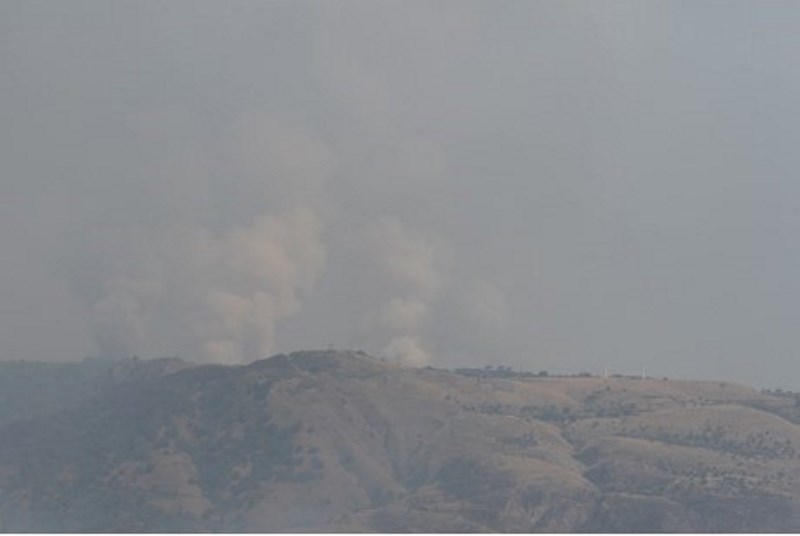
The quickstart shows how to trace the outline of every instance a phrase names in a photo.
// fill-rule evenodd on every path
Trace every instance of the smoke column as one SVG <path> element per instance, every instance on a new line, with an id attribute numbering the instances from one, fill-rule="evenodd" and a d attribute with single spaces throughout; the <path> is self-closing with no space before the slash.
<path id="1" fill-rule="evenodd" d="M 421 333 L 430 320 L 432 304 L 446 285 L 447 279 L 447 245 L 443 240 L 410 231 L 396 218 L 386 217 L 375 222 L 368 230 L 377 262 L 388 278 L 386 287 L 397 292 L 381 305 L 377 318 L 378 327 L 387 333 L 389 339 L 380 353 L 391 359 L 418 366 L 429 363 L 431 358 L 423 343 Z"/>

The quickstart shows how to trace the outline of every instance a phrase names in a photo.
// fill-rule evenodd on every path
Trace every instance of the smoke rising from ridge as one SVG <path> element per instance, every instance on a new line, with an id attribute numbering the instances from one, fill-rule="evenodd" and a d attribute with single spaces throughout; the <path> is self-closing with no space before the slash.
<path id="1" fill-rule="evenodd" d="M 443 239 L 409 231 L 397 218 L 382 218 L 368 229 L 375 253 L 375 258 L 388 276 L 386 288 L 394 290 L 398 295 L 392 296 L 383 304 L 377 317 L 379 327 L 387 331 L 390 339 L 381 352 L 390 358 L 415 365 L 425 364 L 430 361 L 429 352 L 425 350 L 420 335 L 428 321 L 432 304 L 447 283 L 448 246 Z"/>
<path id="2" fill-rule="evenodd" d="M 202 228 L 179 225 L 108 233 L 106 239 L 92 246 L 92 259 L 108 259 L 112 267 L 86 282 L 82 292 L 89 305 L 95 335 L 102 356 L 121 356 L 157 351 L 179 341 L 173 348 L 192 358 L 206 361 L 235 363 L 268 355 L 275 350 L 275 325 L 278 320 L 296 313 L 304 295 L 311 291 L 324 266 L 325 252 L 319 219 L 309 208 L 300 208 L 283 214 L 258 216 L 249 226 L 232 228 L 219 235 Z M 137 242 L 141 248 L 130 247 Z"/>
<path id="3" fill-rule="evenodd" d="M 276 351 L 330 346 L 352 347 L 406 361 L 451 366 L 495 364 L 550 370 L 636 373 L 644 365 L 657 375 L 722 378 L 775 387 L 798 375 L 797 247 L 796 120 L 800 79 L 792 70 L 800 9 L 790 4 L 760 8 L 751 3 L 587 2 L 181 2 L 11 2 L 0 3 L 0 159 L 3 163 L 0 239 L 3 245 L 0 338 L 6 359 L 64 359 L 90 355 L 174 355 L 206 361 L 246 361 Z"/>
<path id="4" fill-rule="evenodd" d="M 329 147 L 297 118 L 256 109 L 240 113 L 214 130 L 194 130 L 195 117 L 185 113 L 156 111 L 129 121 L 131 135 L 151 159 L 122 173 L 131 173 L 131 194 L 146 200 L 137 213 L 123 203 L 105 208 L 97 222 L 85 221 L 76 242 L 81 246 L 71 257 L 73 286 L 86 305 L 91 332 L 101 356 L 158 355 L 172 354 L 195 360 L 234 363 L 265 357 L 277 350 L 276 323 L 297 313 L 324 270 L 326 254 L 322 192 L 335 167 Z M 170 137 L 182 140 L 180 152 L 164 152 L 153 141 Z"/>

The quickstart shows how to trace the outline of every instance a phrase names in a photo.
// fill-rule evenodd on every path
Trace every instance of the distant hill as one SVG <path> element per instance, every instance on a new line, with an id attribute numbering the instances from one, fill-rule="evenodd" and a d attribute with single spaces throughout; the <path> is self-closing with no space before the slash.
<path id="1" fill-rule="evenodd" d="M 773 532 L 800 532 L 800 398 L 790 393 L 765 393 L 728 383 L 643 379 L 522 375 L 507 371 L 409 369 L 355 352 L 322 351 L 280 355 L 245 366 L 197 366 L 176 359 L 81 362 L 69 364 L 0 363 L 0 530 L 7 532 L 291 531 L 466 532 Z"/>

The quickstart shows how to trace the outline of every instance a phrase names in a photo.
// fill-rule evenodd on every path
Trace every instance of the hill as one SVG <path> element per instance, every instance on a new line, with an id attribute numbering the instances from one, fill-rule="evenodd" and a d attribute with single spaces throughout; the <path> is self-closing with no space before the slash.
<path id="1" fill-rule="evenodd" d="M 280 355 L 245 366 L 197 366 L 176 359 L 62 364 L 0 362 L 0 531 L 9 532 L 227 531 L 534 532 L 681 532 L 800 531 L 800 407 L 794 394 L 766 393 L 726 383 L 620 378 L 534 376 L 492 371 L 403 368 L 360 353 L 327 351 Z"/>

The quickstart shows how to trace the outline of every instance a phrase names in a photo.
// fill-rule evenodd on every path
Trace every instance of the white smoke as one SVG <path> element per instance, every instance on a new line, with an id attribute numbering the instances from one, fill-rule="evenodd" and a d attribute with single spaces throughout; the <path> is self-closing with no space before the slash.
<path id="1" fill-rule="evenodd" d="M 433 297 L 445 283 L 445 274 L 447 259 L 445 252 L 446 244 L 443 239 L 410 230 L 396 218 L 385 217 L 374 223 L 370 228 L 370 238 L 377 254 L 377 259 L 394 280 L 402 285 L 405 291 L 424 299 Z"/>
<path id="2" fill-rule="evenodd" d="M 451 174 L 446 147 L 435 130 L 409 128 L 402 93 L 410 88 L 380 74 L 384 66 L 374 66 L 366 49 L 352 47 L 351 37 L 369 27 L 353 23 L 373 10 L 351 5 L 343 10 L 321 7 L 309 32 L 309 94 L 242 95 L 244 99 L 197 114 L 209 101 L 186 107 L 167 104 L 139 109 L 125 119 L 135 150 L 130 166 L 108 181 L 121 183 L 136 198 L 101 207 L 103 215 L 87 225 L 89 244 L 77 265 L 79 292 L 89 309 L 94 339 L 101 354 L 112 356 L 174 354 L 207 361 L 235 362 L 260 357 L 278 349 L 280 328 L 294 347 L 304 345 L 310 331 L 338 342 L 354 338 L 369 339 L 368 351 L 381 351 L 416 365 L 427 360 L 435 341 L 430 332 L 437 305 L 449 283 L 449 243 L 438 235 L 448 217 Z M 447 16 L 450 39 L 441 39 L 439 24 L 425 22 L 417 31 L 432 45 L 459 48 L 451 38 L 469 36 L 468 12 L 456 19 Z M 414 57 L 425 66 L 430 54 L 429 46 L 409 41 Z M 320 319 L 347 308 L 355 311 L 321 327 Z M 391 33 L 404 32 L 405 22 L 388 17 Z M 366 337 L 358 333 L 362 316 L 368 316 Z M 382 40 L 384 46 L 407 47 L 397 39 Z M 352 250 L 345 249 L 351 235 L 362 242 Z M 353 261 L 362 253 L 378 263 Z M 318 293 L 313 295 L 325 268 L 329 269 Z M 294 322 L 279 322 L 295 315 Z"/>
<path id="3" fill-rule="evenodd" d="M 212 130 L 197 132 L 195 115 L 159 110 L 131 119 L 131 135 L 149 157 L 108 182 L 124 182 L 130 197 L 115 204 L 98 205 L 98 217 L 83 226 L 82 249 L 73 260 L 73 284 L 88 308 L 92 334 L 100 355 L 111 357 L 173 355 L 210 362 L 240 362 L 265 357 L 277 349 L 276 322 L 298 313 L 321 275 L 326 263 L 324 187 L 335 170 L 334 152 L 301 117 L 250 109 L 230 118 Z M 164 150 L 153 140 L 181 139 L 180 149 Z"/>
<path id="4" fill-rule="evenodd" d="M 398 362 L 413 366 L 422 366 L 428 364 L 431 359 L 429 353 L 422 348 L 417 337 L 409 336 L 399 336 L 393 338 L 383 349 L 381 353 L 389 359 Z"/>
<path id="5" fill-rule="evenodd" d="M 232 228 L 219 235 L 207 229 L 176 224 L 144 230 L 139 228 L 108 233 L 117 247 L 108 247 L 108 242 L 95 244 L 92 258 L 105 260 L 111 255 L 114 269 L 102 272 L 87 288 L 96 341 L 102 354 L 110 356 L 179 351 L 189 358 L 217 362 L 240 362 L 266 356 L 275 349 L 275 323 L 299 311 L 303 296 L 311 291 L 324 266 L 325 254 L 319 218 L 309 208 L 299 208 L 283 213 L 258 216 L 249 226 Z M 147 241 L 147 256 L 134 249 L 125 254 L 125 246 L 143 239 Z"/>
<path id="6" fill-rule="evenodd" d="M 432 304 L 437 296 L 447 283 L 448 245 L 443 239 L 422 233 L 411 231 L 397 219 L 387 217 L 377 221 L 368 230 L 373 250 L 380 267 L 388 277 L 387 289 L 395 293 L 384 302 L 377 317 L 377 328 L 387 334 L 388 338 L 380 353 L 393 360 L 416 366 L 428 363 L 431 358 L 422 340 Z"/>

